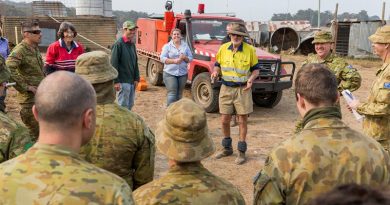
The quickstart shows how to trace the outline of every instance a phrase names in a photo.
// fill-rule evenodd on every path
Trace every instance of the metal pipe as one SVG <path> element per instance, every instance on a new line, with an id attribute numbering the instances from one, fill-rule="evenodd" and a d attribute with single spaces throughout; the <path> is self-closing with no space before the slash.
<path id="1" fill-rule="evenodd" d="M 382 12 L 382 17 L 381 18 L 383 26 L 385 23 L 385 9 L 386 3 L 387 2 L 383 1 Z"/>
<path id="2" fill-rule="evenodd" d="M 321 7 L 321 0 L 319 0 L 318 7 L 318 28 L 320 28 L 320 21 Z"/>
<path id="3" fill-rule="evenodd" d="M 18 35 L 18 29 L 16 25 L 15 28 L 15 40 L 16 46 L 19 42 Z"/>

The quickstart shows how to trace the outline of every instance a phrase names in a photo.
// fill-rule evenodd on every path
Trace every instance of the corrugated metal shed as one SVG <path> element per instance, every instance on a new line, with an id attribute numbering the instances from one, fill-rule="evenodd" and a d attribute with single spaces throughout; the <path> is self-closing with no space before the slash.
<path id="1" fill-rule="evenodd" d="M 79 16 L 75 17 L 60 17 L 56 18 L 59 22 L 67 21 L 73 23 L 78 33 L 95 42 L 107 48 L 110 48 L 117 38 L 115 37 L 117 30 L 115 19 L 111 17 L 85 16 Z M 52 42 L 57 38 L 56 35 L 60 24 L 55 22 L 54 20 L 49 17 L 45 17 L 33 17 L 39 20 L 41 29 L 43 30 L 43 38 L 40 47 L 42 51 L 46 51 L 47 45 Z M 17 34 L 19 42 L 22 40 L 20 22 L 26 21 L 27 17 L 19 17 L 3 16 L 1 20 L 2 20 L 4 33 L 5 37 L 7 37 L 9 41 L 14 43 L 16 42 L 15 27 L 17 28 Z M 82 43 L 87 49 L 94 50 L 103 50 L 100 47 L 78 36 L 77 35 L 76 40 Z"/>
<path id="2" fill-rule="evenodd" d="M 378 28 L 382 26 L 382 21 L 378 20 L 376 21 L 350 21 L 338 22 L 332 25 L 335 37 L 335 49 L 336 53 L 340 55 L 353 57 L 358 58 L 372 57 L 376 57 L 372 52 L 371 43 L 367 38 L 374 33 Z"/>
<path id="3" fill-rule="evenodd" d="M 32 3 L 32 7 L 33 15 L 36 16 L 44 16 L 48 15 L 58 17 L 66 17 L 67 15 L 67 11 L 65 5 L 60 2 L 54 1 L 33 1 Z"/>

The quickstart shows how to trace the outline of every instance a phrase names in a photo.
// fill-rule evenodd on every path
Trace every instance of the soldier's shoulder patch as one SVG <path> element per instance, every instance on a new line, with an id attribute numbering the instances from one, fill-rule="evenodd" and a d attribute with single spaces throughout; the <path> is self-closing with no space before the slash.
<path id="1" fill-rule="evenodd" d="M 390 82 L 385 82 L 384 84 L 384 88 L 389 89 L 390 89 Z"/>
<path id="2" fill-rule="evenodd" d="M 353 66 L 349 64 L 349 65 L 346 66 L 346 68 L 351 69 L 353 69 Z"/>

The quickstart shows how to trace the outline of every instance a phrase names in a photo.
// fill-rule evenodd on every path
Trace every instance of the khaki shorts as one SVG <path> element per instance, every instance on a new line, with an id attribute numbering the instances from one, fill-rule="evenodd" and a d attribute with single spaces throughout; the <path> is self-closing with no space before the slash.
<path id="1" fill-rule="evenodd" d="M 250 90 L 244 91 L 245 86 L 239 87 L 231 87 L 224 85 L 222 85 L 219 95 L 219 110 L 221 114 L 229 114 L 246 115 L 252 113 L 253 111 L 252 91 Z"/>

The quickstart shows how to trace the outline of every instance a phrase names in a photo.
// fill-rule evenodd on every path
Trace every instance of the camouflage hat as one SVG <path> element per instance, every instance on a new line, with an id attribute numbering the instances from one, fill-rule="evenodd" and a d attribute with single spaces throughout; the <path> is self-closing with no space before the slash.
<path id="1" fill-rule="evenodd" d="M 227 29 L 227 33 L 230 34 L 234 34 L 247 37 L 249 36 L 244 26 L 244 25 L 238 23 L 234 23 L 234 25 L 233 23 L 228 31 Z"/>
<path id="2" fill-rule="evenodd" d="M 385 26 L 378 28 L 376 32 L 373 35 L 369 36 L 369 40 L 373 42 L 374 43 L 381 43 L 385 44 L 390 43 L 390 26 Z"/>
<path id="3" fill-rule="evenodd" d="M 130 21 L 125 21 L 123 24 L 122 28 L 125 29 L 126 28 L 127 29 L 131 29 L 138 28 L 138 27 L 134 22 L 129 20 Z"/>
<path id="4" fill-rule="evenodd" d="M 313 39 L 312 44 L 321 43 L 332 43 L 334 42 L 333 37 L 331 33 L 332 32 L 326 31 L 319 31 L 317 32 L 316 32 L 314 36 L 314 41 Z"/>
<path id="5" fill-rule="evenodd" d="M 199 161 L 213 154 L 215 150 L 215 146 L 211 138 L 209 137 L 207 123 L 206 114 L 203 108 L 202 108 L 191 100 L 185 98 L 169 106 L 163 120 L 159 122 L 156 135 L 157 148 L 170 159 L 181 162 L 190 162 Z"/>
<path id="6" fill-rule="evenodd" d="M 94 51 L 92 52 L 84 53 L 77 58 L 75 68 L 76 66 L 75 72 L 88 81 L 92 84 L 103 83 L 117 78 L 118 74 L 117 70 L 110 64 L 109 59 L 109 55 L 102 51 Z"/>

